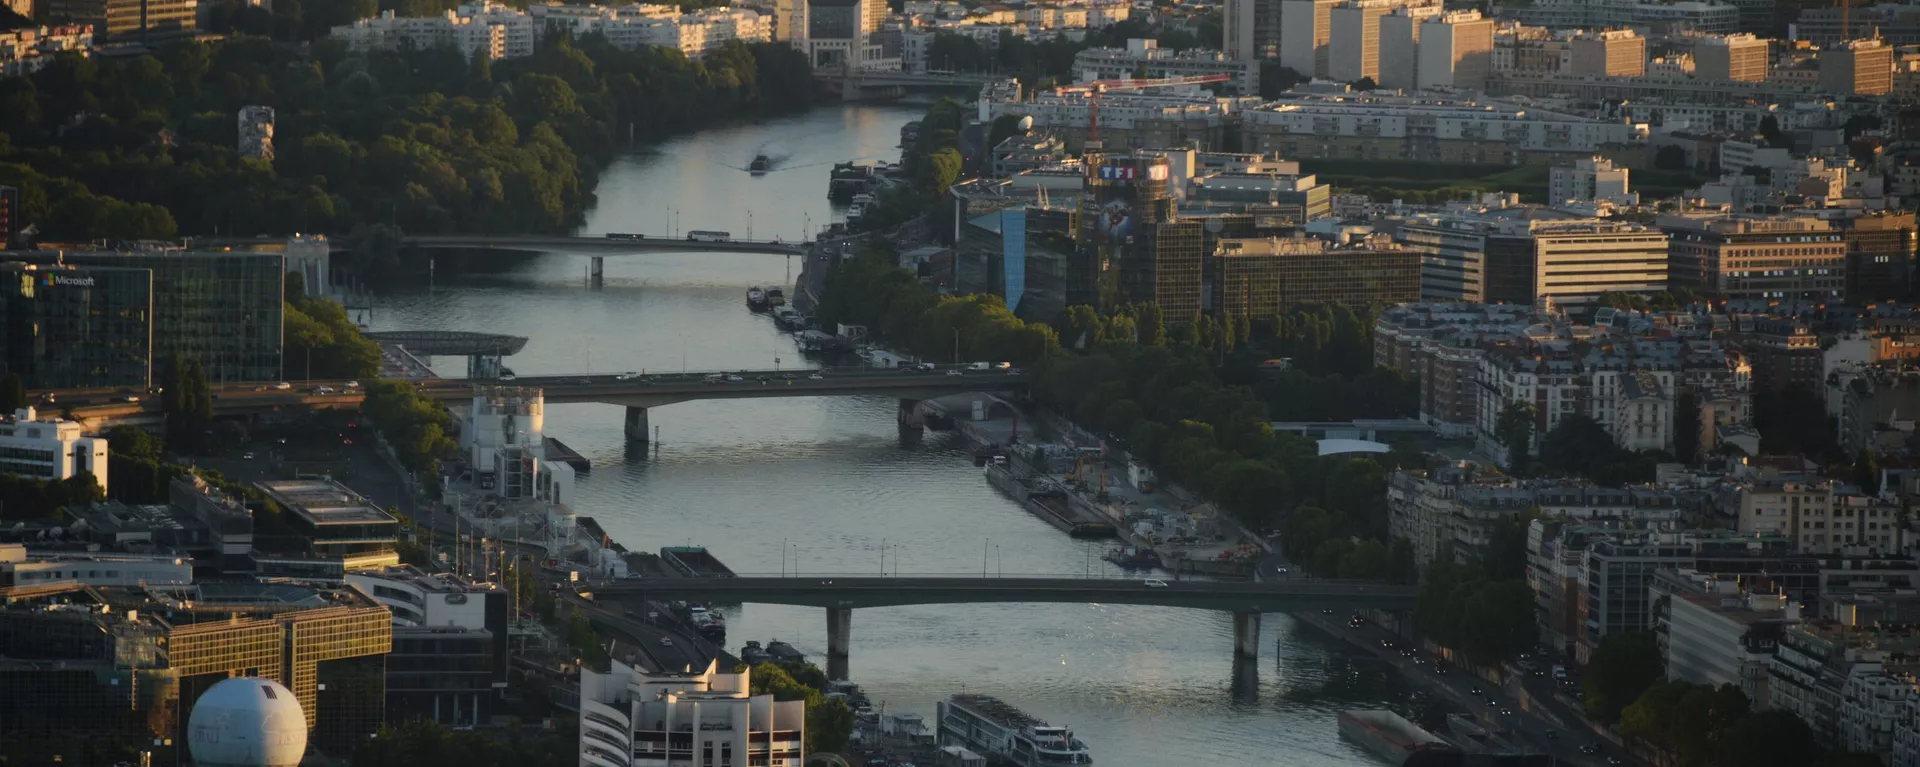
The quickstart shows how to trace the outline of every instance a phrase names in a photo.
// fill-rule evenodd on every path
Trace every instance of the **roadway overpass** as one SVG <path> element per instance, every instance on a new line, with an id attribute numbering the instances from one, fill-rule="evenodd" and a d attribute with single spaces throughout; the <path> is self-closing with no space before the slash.
<path id="1" fill-rule="evenodd" d="M 835 396 L 891 396 L 900 400 L 904 410 L 926 399 L 973 392 L 1008 393 L 1026 390 L 1031 378 L 1022 371 L 963 371 L 951 366 L 928 371 L 913 369 L 839 369 L 661 373 L 642 375 L 612 374 L 524 376 L 509 380 L 429 379 L 416 382 L 425 395 L 446 404 L 470 403 L 476 386 L 503 386 L 541 389 L 548 404 L 591 402 L 625 406 L 626 436 L 639 441 L 651 440 L 647 409 L 695 400 Z M 215 416 L 255 416 L 291 409 L 358 409 L 365 395 L 340 380 L 304 382 L 281 390 L 276 382 L 213 386 Z M 128 390 L 95 389 L 46 392 L 55 398 L 45 408 L 71 407 L 75 418 L 97 429 L 120 423 L 159 423 L 163 414 L 158 397 Z M 334 391 L 318 394 L 322 385 Z"/>
<path id="2" fill-rule="evenodd" d="M 823 607 L 827 612 L 830 678 L 847 679 L 852 610 L 856 608 L 958 603 L 1091 603 L 1165 606 L 1228 611 L 1235 615 L 1235 653 L 1244 659 L 1258 658 L 1260 614 L 1315 609 L 1412 609 L 1419 587 L 1378 582 L 1288 579 L 1269 581 L 1177 581 L 1043 577 L 985 577 L 969 575 L 890 577 L 817 575 L 813 576 L 636 579 L 601 583 L 590 588 L 590 596 L 599 601 L 684 599 Z"/>

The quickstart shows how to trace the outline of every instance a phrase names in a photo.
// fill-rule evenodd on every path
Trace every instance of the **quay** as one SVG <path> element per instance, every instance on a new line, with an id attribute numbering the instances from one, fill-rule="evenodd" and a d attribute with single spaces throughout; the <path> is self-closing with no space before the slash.
<path id="1" fill-rule="evenodd" d="M 544 449 L 547 460 L 565 463 L 574 469 L 578 473 L 583 474 L 591 472 L 591 461 L 556 438 L 547 435 L 544 439 Z"/>

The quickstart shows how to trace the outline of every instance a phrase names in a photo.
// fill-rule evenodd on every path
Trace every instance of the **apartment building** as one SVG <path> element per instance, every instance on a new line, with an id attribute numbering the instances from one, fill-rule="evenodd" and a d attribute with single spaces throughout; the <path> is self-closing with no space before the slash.
<path id="1" fill-rule="evenodd" d="M 1647 138 L 1644 127 L 1492 102 L 1383 95 L 1335 94 L 1285 94 L 1279 99 L 1239 111 L 1244 145 L 1247 149 L 1295 159 L 1327 158 L 1511 164 L 1591 155 L 1602 148 L 1638 146 Z"/>
<path id="2" fill-rule="evenodd" d="M 1281 46 L 1281 22 L 1282 0 L 1226 0 L 1222 10 L 1223 51 L 1229 59 L 1242 62 L 1255 62 L 1259 60 L 1279 57 Z"/>
<path id="3" fill-rule="evenodd" d="M 1819 86 L 1829 93 L 1873 96 L 1884 95 L 1892 90 L 1894 50 L 1881 40 L 1853 40 L 1828 47 L 1819 53 Z"/>
<path id="4" fill-rule="evenodd" d="M 1729 338 L 1748 357 L 1753 369 L 1755 390 L 1779 393 L 1796 386 L 1812 390 L 1818 390 L 1821 373 L 1821 357 L 1820 340 L 1804 322 L 1791 318 L 1741 313 L 1730 315 L 1732 326 Z"/>
<path id="5" fill-rule="evenodd" d="M 1750 700 L 1769 701 L 1770 668 L 1779 632 L 1800 622 L 1799 606 L 1784 595 L 1746 589 L 1737 579 L 1721 577 L 1687 568 L 1658 571 L 1651 587 L 1654 598 L 1654 629 L 1662 644 L 1668 678 L 1713 687 L 1730 684 L 1740 688 Z"/>
<path id="6" fill-rule="evenodd" d="M 1476 423 L 1479 400 L 1477 377 L 1482 344 L 1493 339 L 1507 339 L 1519 334 L 1534 319 L 1531 306 L 1472 304 L 1446 302 L 1404 304 L 1384 310 L 1376 320 L 1374 365 L 1390 367 L 1418 380 L 1421 388 L 1420 418 L 1449 437 L 1471 434 Z"/>
<path id="7" fill-rule="evenodd" d="M 94 36 L 114 43 L 129 42 L 162 43 L 192 36 L 198 32 L 198 0 L 43 0 L 40 9 L 41 17 L 58 26 L 90 27 Z"/>
<path id="8" fill-rule="evenodd" d="M 1629 169 L 1617 168 L 1611 160 L 1597 156 L 1575 159 L 1571 166 L 1556 166 L 1550 170 L 1548 199 L 1551 203 L 1576 202 L 1603 202 L 1625 206 L 1638 205 L 1638 195 L 1630 192 Z"/>
<path id="9" fill-rule="evenodd" d="M 724 674 L 712 662 L 703 670 L 649 672 L 636 668 L 629 659 L 615 658 L 606 673 L 582 667 L 580 685 L 580 764 L 595 767 L 625 767 L 649 764 L 686 765 L 761 765 L 765 767 L 798 767 L 802 763 L 806 721 L 804 701 L 775 701 L 771 694 L 750 694 L 750 669 Z"/>
<path id="10" fill-rule="evenodd" d="M 1380 27 L 1381 19 L 1393 10 L 1393 6 L 1379 0 L 1347 0 L 1329 10 L 1329 32 L 1327 77 L 1338 82 L 1353 82 L 1366 78 L 1378 81 L 1380 74 L 1381 42 Z"/>
<path id="11" fill-rule="evenodd" d="M 0 78 L 29 76 L 50 64 L 59 53 L 76 52 L 82 55 L 90 55 L 94 34 L 91 26 L 65 25 L 54 27 L 30 27 L 0 32 Z M 8 232 L 6 223 L 0 220 L 0 246 L 4 246 Z"/>
<path id="12" fill-rule="evenodd" d="M 1331 28 L 1330 18 L 1332 9 L 1344 0 L 1280 0 L 1279 45 L 1279 58 L 1282 65 L 1305 77 L 1327 77 L 1329 73 Z"/>
<path id="13" fill-rule="evenodd" d="M 1572 74 L 1577 76 L 1638 77 L 1646 74 L 1647 41 L 1631 29 L 1581 33 L 1570 40 Z"/>
<path id="14" fill-rule="evenodd" d="M 1258 65 L 1232 59 L 1219 52 L 1196 49 L 1181 51 L 1160 48 L 1156 39 L 1129 39 L 1125 48 L 1089 48 L 1075 55 L 1073 69 L 1080 81 L 1146 78 L 1150 79 L 1226 75 L 1233 78 L 1223 84 L 1223 92 L 1238 95 L 1257 95 L 1258 90 L 1253 78 L 1257 75 Z"/>
<path id="15" fill-rule="evenodd" d="M 1860 489 L 1817 478 L 1796 479 L 1775 477 L 1744 482 L 1739 486 L 1738 529 L 1744 534 L 1779 535 L 1792 540 L 1797 551 L 1817 555 L 1834 555 L 1852 551 L 1891 554 L 1900 551 L 1899 504 L 1860 493 Z"/>
<path id="16" fill-rule="evenodd" d="M 1750 34 L 1744 34 L 1703 37 L 1692 48 L 1695 64 L 1695 77 L 1707 80 L 1761 82 L 1768 78 L 1770 41 Z"/>
<path id="17" fill-rule="evenodd" d="M 1724 299 L 1782 299 L 1820 302 L 1840 299 L 1845 282 L 1846 246 L 1843 235 L 1825 221 L 1783 216 L 1750 216 L 1738 217 L 1669 215 L 1658 218 L 1658 225 L 1669 234 L 1671 245 L 1670 276 L 1673 284 Z"/>
<path id="18" fill-rule="evenodd" d="M 1415 48 L 1415 82 L 1418 89 L 1451 88 L 1477 91 L 1485 88 L 1493 66 L 1493 22 L 1473 9 L 1428 16 L 1417 21 L 1418 37 Z"/>
<path id="19" fill-rule="evenodd" d="M 1667 284 L 1668 244 L 1666 234 L 1648 227 L 1590 219 L 1542 219 L 1471 215 L 1423 216 L 1406 220 L 1397 235 L 1408 247 L 1423 253 L 1422 298 L 1529 304 L 1547 296 L 1566 304 L 1584 304 L 1607 292 L 1643 293 L 1664 290 Z"/>

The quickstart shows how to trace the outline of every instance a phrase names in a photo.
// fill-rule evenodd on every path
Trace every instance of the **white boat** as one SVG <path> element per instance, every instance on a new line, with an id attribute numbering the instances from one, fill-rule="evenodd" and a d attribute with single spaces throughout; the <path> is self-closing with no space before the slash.
<path id="1" fill-rule="evenodd" d="M 851 199 L 850 202 L 855 205 L 865 206 L 870 205 L 876 202 L 877 198 L 871 193 L 856 193 Z"/>
<path id="2" fill-rule="evenodd" d="M 1090 750 L 1065 727 L 1051 725 L 991 696 L 972 694 L 957 694 L 937 704 L 938 738 L 942 746 L 961 746 L 1017 767 L 1041 767 L 1045 765 L 1076 764 L 1093 764 Z"/>

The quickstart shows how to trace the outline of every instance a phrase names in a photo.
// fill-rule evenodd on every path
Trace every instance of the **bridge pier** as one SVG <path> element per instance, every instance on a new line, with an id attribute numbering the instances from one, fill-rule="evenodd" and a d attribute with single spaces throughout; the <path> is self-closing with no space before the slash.
<path id="1" fill-rule="evenodd" d="M 897 417 L 898 424 L 903 428 L 919 429 L 924 426 L 925 420 L 919 408 L 921 401 L 916 399 L 900 398 L 898 402 Z"/>
<path id="2" fill-rule="evenodd" d="M 1261 613 L 1254 611 L 1235 611 L 1234 616 L 1234 651 L 1236 658 L 1257 661 L 1260 644 Z"/>
<path id="3" fill-rule="evenodd" d="M 828 650 L 827 675 L 830 680 L 845 680 L 849 678 L 850 637 L 852 608 L 840 607 L 828 607 L 827 612 Z"/>
<path id="4" fill-rule="evenodd" d="M 645 443 L 651 440 L 649 416 L 648 409 L 644 407 L 626 406 L 624 424 L 625 434 L 628 440 Z"/>
<path id="5" fill-rule="evenodd" d="M 592 287 L 604 287 L 604 256 L 592 256 L 590 259 L 589 280 Z"/>

